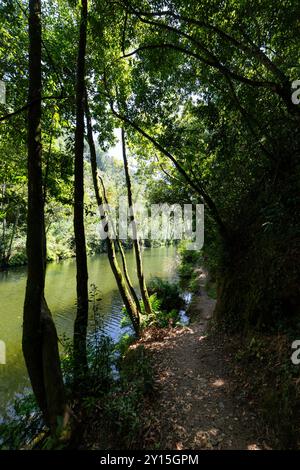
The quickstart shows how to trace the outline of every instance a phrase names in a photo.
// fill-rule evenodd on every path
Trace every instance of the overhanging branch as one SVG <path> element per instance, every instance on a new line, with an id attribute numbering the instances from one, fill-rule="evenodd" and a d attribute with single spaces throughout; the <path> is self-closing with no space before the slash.
<path id="1" fill-rule="evenodd" d="M 63 95 L 62 94 L 58 96 L 54 95 L 39 97 L 26 104 L 17 110 L 0 117 L 0 122 L 11 118 L 21 113 L 26 110 L 31 106 L 37 102 L 39 101 L 43 101 L 47 100 L 56 99 L 56 100 L 63 99 Z"/>
<path id="2" fill-rule="evenodd" d="M 149 141 L 164 155 L 172 162 L 177 170 L 184 178 L 194 191 L 202 197 L 205 203 L 209 209 L 213 218 L 219 227 L 220 233 L 224 239 L 229 239 L 229 232 L 219 213 L 219 212 L 214 202 L 204 188 L 202 184 L 194 182 L 187 173 L 181 165 L 172 154 L 168 151 L 156 140 L 151 136 L 137 124 L 125 115 L 118 112 L 114 107 L 112 100 L 110 96 L 109 101 L 111 110 L 114 115 L 119 119 L 125 123 L 129 125 Z"/>

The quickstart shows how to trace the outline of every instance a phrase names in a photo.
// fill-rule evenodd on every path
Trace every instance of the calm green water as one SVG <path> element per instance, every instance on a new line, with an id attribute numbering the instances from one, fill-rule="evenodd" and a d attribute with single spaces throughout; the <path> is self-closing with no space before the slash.
<path id="1" fill-rule="evenodd" d="M 22 312 L 26 280 L 26 269 L 22 268 L 4 273 L 0 273 L 0 339 L 6 343 L 6 365 L 0 365 L 0 416 L 4 411 L 7 405 L 18 393 L 22 393 L 29 384 L 28 378 L 21 351 L 22 319 Z M 73 326 L 76 310 L 75 306 L 76 290 L 75 282 L 76 276 L 75 260 L 72 259 L 58 263 L 52 263 L 47 266 L 46 289 L 46 297 L 55 321 L 59 335 L 66 334 L 72 338 Z M 103 323 L 103 328 L 115 341 L 121 334 L 119 322 L 121 317 L 122 302 L 117 289 L 106 254 L 100 254 L 89 258 L 89 284 L 94 284 L 98 287 L 102 299 L 99 306 Z M 172 247 L 162 247 L 143 250 L 143 255 L 145 275 L 148 279 L 154 276 L 170 279 L 174 278 L 176 269 L 176 249 Z M 133 252 L 127 252 L 126 256 L 130 273 L 135 284 L 137 283 L 135 272 L 135 265 Z"/>

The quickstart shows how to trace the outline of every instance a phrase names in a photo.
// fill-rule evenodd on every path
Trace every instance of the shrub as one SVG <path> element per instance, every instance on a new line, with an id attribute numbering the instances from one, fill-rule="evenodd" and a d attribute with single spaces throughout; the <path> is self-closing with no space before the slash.
<path id="1" fill-rule="evenodd" d="M 44 426 L 41 413 L 39 409 L 33 394 L 32 393 L 16 399 L 12 406 L 13 410 L 13 415 L 10 419 L 4 420 L 0 425 L 0 450 L 15 450 L 30 444 L 30 443 L 37 434 L 41 432 Z"/>
<path id="2" fill-rule="evenodd" d="M 143 401 L 143 397 L 153 392 L 153 373 L 150 361 L 143 346 L 140 345 L 134 348 L 129 348 L 123 359 L 119 364 L 120 376 L 114 387 L 111 391 L 104 404 L 104 414 L 111 427 L 117 441 L 118 446 L 130 447 L 139 434 L 141 423 L 140 418 Z"/>
<path id="3" fill-rule="evenodd" d="M 175 309 L 179 309 L 183 307 L 183 300 L 181 296 L 179 285 L 176 283 L 171 283 L 165 280 L 156 277 L 151 279 L 148 286 L 148 290 L 150 295 L 155 293 L 160 302 L 160 306 L 161 310 L 168 312 Z"/>
<path id="4" fill-rule="evenodd" d="M 141 327 L 144 328 L 151 326 L 155 326 L 161 328 L 172 326 L 180 322 L 179 309 L 178 307 L 170 310 L 166 310 L 162 309 L 162 302 L 157 293 L 153 293 L 150 297 L 150 303 L 152 311 L 152 314 L 143 313 L 141 317 Z M 183 304 L 183 301 L 180 297 L 180 303 Z M 179 299 L 174 303 L 178 305 Z"/>
<path id="5" fill-rule="evenodd" d="M 203 262 L 203 257 L 201 252 L 193 250 L 187 250 L 183 244 L 179 249 L 180 259 L 180 264 L 178 270 L 179 275 L 180 279 L 180 286 L 193 292 L 198 292 L 199 287 L 196 271 L 195 273 L 196 268 L 200 266 Z"/>

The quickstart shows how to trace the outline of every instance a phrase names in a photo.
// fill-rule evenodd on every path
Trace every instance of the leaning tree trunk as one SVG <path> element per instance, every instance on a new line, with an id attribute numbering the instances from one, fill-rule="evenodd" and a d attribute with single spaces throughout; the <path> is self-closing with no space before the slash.
<path id="1" fill-rule="evenodd" d="M 28 100 L 30 104 L 28 114 L 28 204 L 27 227 L 27 243 L 28 273 L 24 309 L 22 346 L 23 352 L 33 391 L 46 422 L 53 432 L 57 426 L 57 418 L 64 415 L 66 407 L 63 381 L 61 372 L 56 329 L 44 295 L 45 273 L 45 236 L 43 190 L 42 185 L 42 157 L 41 134 L 41 34 L 41 9 L 40 0 L 29 0 L 29 95 Z"/>
<path id="2" fill-rule="evenodd" d="M 140 287 L 142 299 L 144 304 L 145 311 L 147 314 L 151 314 L 151 307 L 147 288 L 144 276 L 142 263 L 142 259 L 138 237 L 136 222 L 133 207 L 132 191 L 131 186 L 131 181 L 129 172 L 128 163 L 126 152 L 125 134 L 123 126 L 122 128 L 122 146 L 123 158 L 125 174 L 127 189 L 128 199 L 128 204 L 131 211 L 130 219 L 133 232 L 133 243 L 135 252 L 137 271 L 138 279 Z"/>
<path id="3" fill-rule="evenodd" d="M 77 285 L 77 314 L 74 327 L 74 373 L 75 383 L 77 383 L 81 375 L 87 373 L 87 359 L 86 342 L 88 319 L 88 276 L 86 246 L 84 222 L 84 101 L 85 79 L 85 61 L 86 47 L 87 25 L 87 0 L 81 0 L 81 16 L 77 68 L 76 91 L 76 119 L 75 142 L 75 169 L 74 192 L 74 227 L 76 251 Z"/>
<path id="4" fill-rule="evenodd" d="M 126 280 L 128 287 L 136 305 L 137 310 L 141 313 L 141 308 L 139 300 L 137 295 L 130 278 L 127 265 L 125 253 L 121 242 L 118 236 L 116 238 L 116 243 L 120 253 L 123 268 L 124 276 Z"/>
<path id="5" fill-rule="evenodd" d="M 139 334 L 139 315 L 137 307 L 134 303 L 128 290 L 121 270 L 119 266 L 115 251 L 114 242 L 108 235 L 106 240 L 108 256 L 112 271 L 116 280 L 118 288 L 126 309 L 131 320 L 134 329 L 137 335 Z M 88 102 L 87 92 L 85 90 L 85 105 L 87 128 L 87 136 L 90 150 L 91 166 L 93 182 L 96 200 L 99 208 L 103 206 L 103 202 L 108 203 L 105 192 L 105 186 L 101 178 L 101 182 L 103 191 L 103 197 L 102 197 L 98 182 L 97 173 L 97 165 L 95 145 L 93 135 L 91 119 Z M 100 216 L 105 229 L 108 230 L 108 225 L 109 221 L 105 211 L 101 211 Z"/>

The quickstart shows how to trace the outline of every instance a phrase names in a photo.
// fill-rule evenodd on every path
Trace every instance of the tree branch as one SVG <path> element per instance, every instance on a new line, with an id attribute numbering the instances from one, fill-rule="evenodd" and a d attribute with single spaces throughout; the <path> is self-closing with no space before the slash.
<path id="1" fill-rule="evenodd" d="M 274 160 L 274 157 L 272 153 L 268 151 L 265 147 L 260 141 L 258 137 L 252 124 L 253 118 L 248 112 L 242 105 L 235 91 L 234 86 L 230 78 L 231 77 L 225 77 L 228 84 L 231 95 L 238 109 L 245 120 L 251 133 L 257 141 L 258 145 L 268 158 Z"/>
<path id="2" fill-rule="evenodd" d="M 225 66 L 216 61 L 211 61 L 206 59 L 201 55 L 183 47 L 168 43 L 162 43 L 158 44 L 150 44 L 141 46 L 130 52 L 120 57 L 121 59 L 130 57 L 136 54 L 141 51 L 145 50 L 156 49 L 160 49 L 167 48 L 179 51 L 192 57 L 198 60 L 211 67 L 215 68 L 220 71 L 223 75 L 230 76 L 234 79 L 240 82 L 256 87 L 264 87 L 270 89 L 275 90 L 278 85 L 274 82 L 262 81 L 256 81 L 240 75 L 232 71 Z"/>
<path id="3" fill-rule="evenodd" d="M 196 19 L 192 19 L 184 16 L 178 15 L 170 11 L 160 12 L 141 12 L 135 9 L 125 0 L 123 0 L 123 7 L 125 5 L 131 13 L 138 17 L 141 22 L 163 29 L 167 30 L 187 39 L 192 42 L 198 48 L 204 52 L 210 59 L 209 61 L 201 60 L 206 64 L 216 68 L 224 75 L 230 76 L 236 80 L 251 86 L 260 87 L 270 89 L 282 99 L 290 113 L 299 117 L 300 113 L 300 108 L 292 104 L 291 99 L 290 80 L 268 57 L 257 45 L 252 42 L 245 32 L 240 29 L 241 32 L 248 41 L 250 45 L 243 44 L 235 38 L 217 27 Z M 213 31 L 227 41 L 229 41 L 242 51 L 255 57 L 275 76 L 280 80 L 280 83 L 265 80 L 263 81 L 253 80 L 239 74 L 231 70 L 226 66 L 222 64 L 218 58 L 197 39 L 177 28 L 170 25 L 157 21 L 153 21 L 142 16 L 169 16 L 175 19 L 188 22 L 192 24 L 207 28 Z M 188 49 L 184 51 L 188 54 Z M 190 53 L 192 56 L 194 53 Z"/>
<path id="4" fill-rule="evenodd" d="M 112 113 L 119 119 L 125 123 L 129 125 L 138 132 L 144 137 L 152 143 L 157 149 L 169 159 L 171 160 L 175 167 L 178 171 L 185 179 L 194 191 L 202 197 L 204 201 L 207 205 L 210 210 L 212 216 L 216 222 L 219 228 L 221 236 L 225 239 L 229 240 L 229 233 L 227 228 L 221 217 L 215 204 L 213 200 L 205 190 L 202 184 L 196 184 L 189 176 L 181 165 L 171 153 L 167 151 L 164 147 L 145 131 L 137 124 L 129 119 L 128 116 L 121 114 L 115 110 L 113 102 L 111 97 L 109 97 L 109 102 Z M 106 90 L 107 88 L 105 83 Z"/>
<path id="5" fill-rule="evenodd" d="M 30 102 L 25 104 L 24 106 L 13 112 L 12 112 L 0 117 L 0 122 L 15 116 L 15 115 L 19 114 L 27 109 L 34 104 L 39 101 L 43 101 L 53 99 L 62 99 L 64 98 L 62 94 L 58 96 L 54 95 L 39 97 L 35 99 Z"/>
<path id="6" fill-rule="evenodd" d="M 223 39 L 232 44 L 244 52 L 255 57 L 283 83 L 285 83 L 290 80 L 284 74 L 255 43 L 253 43 L 247 34 L 239 27 L 238 29 L 247 41 L 249 45 L 242 43 L 230 34 L 224 31 L 219 27 L 198 19 L 188 17 L 184 15 L 178 14 L 170 10 L 150 12 L 136 10 L 125 0 L 123 2 L 131 12 L 140 18 L 141 16 L 150 17 L 164 17 L 168 16 L 179 21 L 180 21 L 213 31 Z"/>

